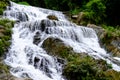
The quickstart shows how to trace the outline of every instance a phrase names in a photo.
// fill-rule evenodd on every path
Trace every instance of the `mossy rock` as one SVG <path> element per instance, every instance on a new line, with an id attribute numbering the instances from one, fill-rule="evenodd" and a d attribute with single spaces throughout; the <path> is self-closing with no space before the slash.
<path id="1" fill-rule="evenodd" d="M 48 38 L 44 41 L 42 46 L 49 54 L 63 58 L 66 58 L 66 56 L 69 56 L 67 55 L 72 54 L 73 51 L 71 47 L 65 45 L 63 41 L 57 38 L 49 37 L 51 38 Z"/>
<path id="2" fill-rule="evenodd" d="M 48 15 L 47 18 L 51 20 L 57 20 L 58 22 L 58 18 L 54 15 Z"/>

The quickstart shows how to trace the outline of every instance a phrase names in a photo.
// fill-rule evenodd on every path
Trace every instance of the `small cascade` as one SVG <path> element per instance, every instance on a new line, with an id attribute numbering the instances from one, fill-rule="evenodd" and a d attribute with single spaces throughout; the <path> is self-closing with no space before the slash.
<path id="1" fill-rule="evenodd" d="M 21 77 L 26 77 L 30 78 L 34 80 L 65 80 L 62 75 L 62 70 L 64 63 L 60 63 L 56 58 L 48 54 L 47 53 L 42 47 L 43 41 L 50 37 L 52 37 L 57 38 L 61 40 L 67 45 L 73 48 L 74 51 L 78 53 L 84 52 L 91 56 L 92 56 L 97 59 L 101 59 L 105 60 L 113 66 L 113 69 L 120 71 L 120 64 L 115 64 L 119 62 L 119 59 L 112 57 L 111 58 L 109 54 L 107 54 L 105 50 L 101 48 L 98 42 L 98 38 L 94 30 L 93 29 L 81 26 L 78 26 L 68 21 L 66 17 L 62 13 L 62 12 L 51 10 L 40 8 L 30 6 L 20 5 L 17 4 L 13 2 L 9 2 L 11 3 L 10 5 L 4 13 L 3 17 L 6 18 L 17 21 L 16 22 L 16 24 L 14 25 L 12 37 L 12 43 L 11 45 L 8 53 L 5 60 L 6 64 L 10 66 L 11 68 L 11 72 L 14 76 Z M 54 15 L 58 18 L 58 22 L 57 20 L 51 20 L 46 17 L 50 15 Z"/>

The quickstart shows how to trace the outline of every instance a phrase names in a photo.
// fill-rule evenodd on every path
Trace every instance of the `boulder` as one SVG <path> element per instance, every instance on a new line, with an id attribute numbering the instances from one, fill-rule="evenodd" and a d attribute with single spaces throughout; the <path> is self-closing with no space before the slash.
<path id="1" fill-rule="evenodd" d="M 58 18 L 54 15 L 48 15 L 47 18 L 51 20 L 57 20 L 58 22 Z"/>
<path id="2" fill-rule="evenodd" d="M 58 38 L 56 38 L 50 37 L 46 39 L 43 43 L 42 47 L 51 55 L 58 56 L 56 57 L 67 58 L 65 57 L 69 54 L 72 54 L 73 50 L 71 47 L 65 45 L 63 41 Z"/>

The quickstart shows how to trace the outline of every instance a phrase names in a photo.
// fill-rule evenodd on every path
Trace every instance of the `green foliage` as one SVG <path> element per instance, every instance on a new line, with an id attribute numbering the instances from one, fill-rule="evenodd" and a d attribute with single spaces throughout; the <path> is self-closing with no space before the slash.
<path id="1" fill-rule="evenodd" d="M 120 35 L 120 30 L 119 32 L 120 28 L 119 26 L 114 27 L 112 26 L 102 25 L 102 26 L 105 30 L 106 34 L 105 35 L 101 40 L 104 45 L 105 43 L 105 45 L 107 49 L 107 51 L 108 49 L 110 53 L 112 49 L 113 51 L 115 47 L 112 46 L 114 45 L 109 44 L 112 42 L 110 41 L 117 40 L 118 37 L 119 39 Z M 115 53 L 114 56 L 116 55 Z"/>
<path id="2" fill-rule="evenodd" d="M 0 63 L 0 73 L 1 75 L 3 70 L 5 73 L 9 73 L 9 67 L 2 63 Z"/>
<path id="3" fill-rule="evenodd" d="M 79 8 L 74 8 L 76 9 L 71 10 L 71 14 L 77 14 L 81 11 L 80 10 Z"/>
<path id="4" fill-rule="evenodd" d="M 87 19 L 92 23 L 99 24 L 104 22 L 103 19 L 104 19 L 106 15 L 105 14 L 106 7 L 102 2 L 101 0 L 93 0 L 89 1 L 84 7 L 86 9 L 84 11 L 86 15 L 86 19 Z"/>
<path id="5" fill-rule="evenodd" d="M 3 13 L 3 12 L 8 4 L 5 0 L 1 0 L 0 3 L 0 15 L 4 14 Z"/>
<path id="6" fill-rule="evenodd" d="M 27 5 L 28 5 L 30 4 L 24 1 L 22 2 L 18 2 L 18 4 Z"/>
<path id="7" fill-rule="evenodd" d="M 120 30 L 119 32 L 120 28 L 119 26 L 117 26 L 116 27 L 110 26 L 102 25 L 102 27 L 106 30 L 108 37 L 120 37 Z"/>
<path id="8" fill-rule="evenodd" d="M 8 48 L 10 45 L 10 41 L 12 32 L 11 29 L 14 25 L 14 22 L 7 19 L 0 19 L 0 26 L 4 26 L 2 27 L 4 28 L 0 29 L 1 32 L 0 33 L 1 34 L 3 35 L 0 35 L 0 56 L 2 56 L 4 52 L 6 52 Z"/>
<path id="9" fill-rule="evenodd" d="M 106 70 L 111 69 L 110 65 L 107 64 L 106 61 L 100 60 L 95 60 L 92 58 L 84 54 L 84 56 L 82 56 L 78 54 L 75 55 L 68 58 L 73 58 L 68 60 L 71 60 L 67 62 L 69 63 L 65 66 L 63 74 L 67 77 L 68 80 L 110 80 L 110 77 L 105 75 L 105 71 L 108 71 Z"/>
<path id="10" fill-rule="evenodd" d="M 44 0 L 45 2 L 46 7 L 50 9 L 60 10 L 65 11 L 69 11 L 67 10 L 71 11 L 79 8 L 80 6 L 81 8 L 81 4 L 86 1 L 74 0 L 61 0 L 63 1 L 59 0 Z"/>

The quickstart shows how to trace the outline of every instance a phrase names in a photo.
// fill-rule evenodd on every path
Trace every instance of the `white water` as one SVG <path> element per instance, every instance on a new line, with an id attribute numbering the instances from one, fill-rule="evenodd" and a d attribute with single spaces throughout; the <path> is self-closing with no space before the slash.
<path id="1" fill-rule="evenodd" d="M 21 77 L 29 77 L 33 79 L 34 80 L 64 80 L 64 79 L 61 74 L 62 74 L 62 68 L 63 64 L 58 62 L 56 58 L 49 55 L 46 52 L 42 47 L 42 43 L 45 42 L 43 41 L 49 37 L 53 37 L 61 39 L 65 44 L 72 47 L 74 51 L 79 53 L 82 52 L 88 53 L 88 55 L 92 56 L 97 59 L 101 58 L 102 59 L 106 60 L 108 63 L 112 64 L 114 70 L 120 71 L 120 67 L 116 64 L 115 63 L 119 61 L 119 58 L 115 58 L 108 56 L 110 55 L 106 53 L 105 50 L 100 47 L 97 36 L 94 30 L 93 29 L 75 25 L 75 24 L 70 23 L 62 13 L 62 12 L 55 11 L 51 10 L 45 9 L 29 6 L 25 6 L 16 4 L 12 2 L 11 1 L 11 6 L 9 6 L 7 10 L 4 13 L 4 18 L 8 18 L 14 20 L 21 21 L 16 23 L 13 29 L 12 39 L 12 43 L 6 58 L 5 61 L 7 65 L 11 66 L 11 72 L 14 76 Z M 48 14 L 49 15 L 53 15 L 57 16 L 59 21 L 55 21 L 47 19 Z M 40 40 L 38 43 L 34 43 L 34 38 L 36 35 Z M 44 22 L 44 25 L 40 25 L 43 24 Z"/>

